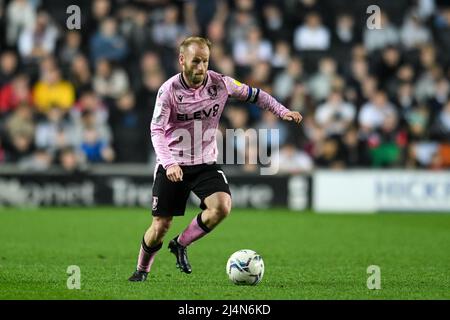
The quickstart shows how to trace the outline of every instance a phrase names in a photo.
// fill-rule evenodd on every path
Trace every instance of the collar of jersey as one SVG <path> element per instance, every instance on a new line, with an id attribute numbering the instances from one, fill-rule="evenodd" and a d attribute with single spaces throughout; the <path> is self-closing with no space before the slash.
<path id="1" fill-rule="evenodd" d="M 180 82 L 183 87 L 184 88 L 188 90 L 195 90 L 199 89 L 203 86 L 205 86 L 208 80 L 208 74 L 206 74 L 206 76 L 201 86 L 197 88 L 193 88 L 189 87 L 184 78 L 182 72 L 180 72 L 180 77 L 179 75 L 180 81 Z"/>

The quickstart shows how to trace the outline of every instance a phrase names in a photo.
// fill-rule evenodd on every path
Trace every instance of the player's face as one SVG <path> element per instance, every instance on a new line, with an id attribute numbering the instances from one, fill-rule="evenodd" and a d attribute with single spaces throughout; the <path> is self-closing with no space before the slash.
<path id="1" fill-rule="evenodd" d="M 207 68 L 208 70 L 209 58 L 210 53 L 208 46 L 202 46 L 197 44 L 193 44 L 186 48 L 186 49 L 180 60 L 183 68 L 183 72 L 187 79 L 190 84 L 196 87 L 200 86 L 206 76 Z"/>

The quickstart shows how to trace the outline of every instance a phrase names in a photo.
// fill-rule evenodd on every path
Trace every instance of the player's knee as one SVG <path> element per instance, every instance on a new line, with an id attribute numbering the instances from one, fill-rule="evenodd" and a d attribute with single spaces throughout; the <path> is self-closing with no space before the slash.
<path id="1" fill-rule="evenodd" d="M 155 231 L 159 234 L 163 235 L 166 234 L 170 227 L 172 223 L 172 217 L 154 217 L 153 222 L 155 229 Z"/>
<path id="2" fill-rule="evenodd" d="M 217 216 L 223 219 L 229 215 L 231 211 L 231 200 L 228 198 L 226 198 L 222 200 L 224 201 L 220 201 L 214 209 L 215 212 Z"/>

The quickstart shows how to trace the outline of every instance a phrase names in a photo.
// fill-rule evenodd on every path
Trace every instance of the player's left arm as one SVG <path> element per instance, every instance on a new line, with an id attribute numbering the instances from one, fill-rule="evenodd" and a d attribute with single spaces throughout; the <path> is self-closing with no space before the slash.
<path id="1" fill-rule="evenodd" d="M 301 123 L 302 117 L 299 112 L 291 111 L 284 106 L 269 94 L 263 90 L 259 88 L 255 88 L 247 85 L 227 76 L 222 76 L 227 89 L 229 96 L 238 99 L 238 100 L 256 104 L 262 108 L 270 111 L 282 119 L 288 121 L 294 121 L 297 123 Z"/>

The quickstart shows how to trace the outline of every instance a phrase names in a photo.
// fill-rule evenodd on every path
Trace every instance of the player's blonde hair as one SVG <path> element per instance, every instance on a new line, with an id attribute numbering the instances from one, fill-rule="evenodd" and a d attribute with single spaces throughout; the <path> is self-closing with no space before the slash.
<path id="1" fill-rule="evenodd" d="M 188 47 L 192 44 L 197 44 L 203 46 L 207 46 L 210 51 L 211 49 L 211 41 L 206 38 L 196 36 L 192 36 L 183 40 L 179 47 L 179 53 L 182 54 L 183 54 L 187 47 Z"/>

